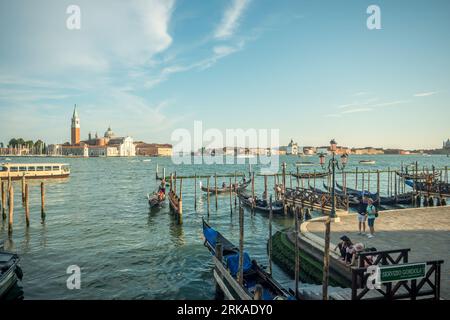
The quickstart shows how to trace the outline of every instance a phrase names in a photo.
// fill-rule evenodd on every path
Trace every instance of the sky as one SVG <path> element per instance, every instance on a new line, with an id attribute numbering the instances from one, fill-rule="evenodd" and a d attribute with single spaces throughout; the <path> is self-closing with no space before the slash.
<path id="1" fill-rule="evenodd" d="M 446 0 L 370 0 L 325 1 L 321 0 L 148 0 L 144 1 L 94 0 L 0 0 L 0 142 L 8 142 L 13 136 L 59 144 L 70 140 L 70 121 L 75 103 L 80 117 L 82 139 L 90 132 L 102 135 L 110 125 L 117 135 L 129 135 L 147 142 L 169 142 L 173 131 L 180 128 L 193 129 L 194 121 L 203 121 L 203 128 L 232 129 L 279 129 L 280 143 L 285 145 L 292 139 L 302 145 L 326 145 L 334 137 L 340 145 L 355 147 L 372 146 L 390 148 L 438 148 L 449 137 L 450 103 L 450 2 Z M 367 29 L 368 5 L 379 5 L 381 16 L 381 30 Z M 67 8 L 75 3 L 80 9 L 80 29 L 67 29 Z"/>

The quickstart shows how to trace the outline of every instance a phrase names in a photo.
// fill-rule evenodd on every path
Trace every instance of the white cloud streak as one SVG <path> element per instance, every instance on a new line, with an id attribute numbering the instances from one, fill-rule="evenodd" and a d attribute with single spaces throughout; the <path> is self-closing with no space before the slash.
<path id="1" fill-rule="evenodd" d="M 414 94 L 414 97 L 424 97 L 431 96 L 437 93 L 438 92 L 421 92 L 423 93 L 418 93 Z"/>
<path id="2" fill-rule="evenodd" d="M 230 38 L 234 33 L 239 25 L 240 18 L 247 7 L 250 1 L 251 0 L 233 0 L 231 5 L 227 8 L 225 12 L 221 22 L 216 29 L 214 34 L 214 38 L 222 40 Z"/>

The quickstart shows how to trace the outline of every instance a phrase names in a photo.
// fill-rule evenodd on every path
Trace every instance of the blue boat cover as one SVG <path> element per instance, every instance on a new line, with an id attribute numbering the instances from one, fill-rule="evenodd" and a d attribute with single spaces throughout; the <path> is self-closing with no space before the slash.
<path id="1" fill-rule="evenodd" d="M 239 253 L 236 254 L 227 256 L 226 259 L 227 266 L 231 274 L 234 278 L 237 274 L 239 269 Z M 245 251 L 244 254 L 244 258 L 243 265 L 244 273 L 248 271 L 252 268 L 252 265 L 250 257 Z"/>
<path id="2" fill-rule="evenodd" d="M 218 232 L 212 228 L 204 228 L 203 232 L 206 240 L 213 248 L 215 248 L 218 234 Z"/>
<path id="3" fill-rule="evenodd" d="M 412 180 L 405 180 L 405 184 L 411 187 L 414 187 L 414 181 Z"/>

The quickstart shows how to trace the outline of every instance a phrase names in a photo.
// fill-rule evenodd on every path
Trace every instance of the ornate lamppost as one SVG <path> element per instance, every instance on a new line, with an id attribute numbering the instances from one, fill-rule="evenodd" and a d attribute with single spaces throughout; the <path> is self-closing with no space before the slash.
<path id="1" fill-rule="evenodd" d="M 328 291 L 329 269 L 329 264 L 330 258 L 329 258 L 331 219 L 336 217 L 335 190 L 335 176 L 336 168 L 339 170 L 343 170 L 347 163 L 348 157 L 346 153 L 341 156 L 341 165 L 336 157 L 337 147 L 336 141 L 333 138 L 330 142 L 330 149 L 332 157 L 329 161 L 327 166 L 325 166 L 325 155 L 322 153 L 319 155 L 320 163 L 323 169 L 327 169 L 332 176 L 331 187 L 331 209 L 330 214 L 327 218 L 325 224 L 326 228 L 325 233 L 324 263 L 323 272 L 323 300 L 328 300 Z"/>

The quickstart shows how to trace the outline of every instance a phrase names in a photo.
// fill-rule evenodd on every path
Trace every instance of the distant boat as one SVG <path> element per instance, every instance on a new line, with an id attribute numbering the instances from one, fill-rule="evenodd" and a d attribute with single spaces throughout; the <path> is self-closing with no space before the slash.
<path id="1" fill-rule="evenodd" d="M 368 165 L 372 165 L 376 163 L 376 161 L 374 160 L 362 160 L 358 162 L 361 164 Z"/>
<path id="2" fill-rule="evenodd" d="M 316 165 L 316 163 L 308 161 L 299 161 L 298 163 L 297 161 L 295 165 L 298 166 L 312 166 Z"/>
<path id="3" fill-rule="evenodd" d="M 151 162 L 151 159 L 144 159 L 143 162 Z"/>

